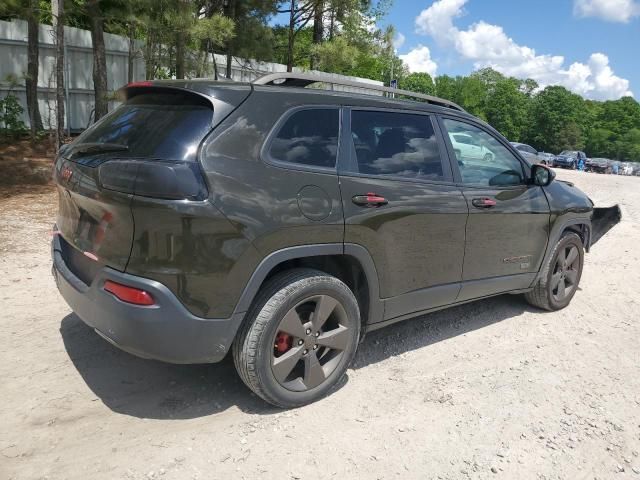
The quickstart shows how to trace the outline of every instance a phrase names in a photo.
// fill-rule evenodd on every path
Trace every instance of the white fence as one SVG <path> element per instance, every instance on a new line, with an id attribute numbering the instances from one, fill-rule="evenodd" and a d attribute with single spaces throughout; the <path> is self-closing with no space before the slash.
<path id="1" fill-rule="evenodd" d="M 84 129 L 90 122 L 94 107 L 93 76 L 93 57 L 90 31 L 65 26 L 66 57 L 65 74 L 67 85 L 67 121 L 72 130 Z M 13 88 L 25 111 L 23 121 L 28 125 L 24 80 L 27 70 L 27 21 L 15 20 L 11 22 L 0 21 L 0 95 L 5 95 L 12 88 L 6 80 L 11 77 L 18 77 L 19 86 Z M 52 26 L 40 25 L 39 32 L 39 56 L 38 101 L 45 129 L 55 125 L 55 46 Z M 114 90 L 127 83 L 129 46 L 127 38 L 105 33 L 108 90 Z M 144 80 L 145 72 L 144 62 L 139 58 L 135 58 L 133 79 Z"/>
<path id="2" fill-rule="evenodd" d="M 93 76 L 93 55 L 90 31 L 65 26 L 65 70 L 67 103 L 66 126 L 75 131 L 84 129 L 92 122 L 94 105 Z M 10 90 L 17 96 L 24 109 L 23 120 L 25 124 L 30 125 L 27 113 L 24 80 L 27 70 L 27 21 L 14 20 L 10 22 L 0 21 L 0 96 L 4 97 Z M 55 126 L 55 55 L 54 32 L 50 25 L 39 25 L 39 60 L 38 101 L 45 129 Z M 127 38 L 105 33 L 105 41 L 107 72 L 107 86 L 110 91 L 116 90 L 127 83 L 128 76 L 129 42 Z M 281 64 L 252 61 L 234 57 L 232 63 L 232 80 L 249 82 L 266 73 L 286 71 L 286 66 Z M 134 60 L 133 81 L 145 79 L 145 64 L 140 52 L 143 45 L 137 42 Z M 219 72 L 226 72 L 226 56 L 216 54 L 215 59 Z M 382 86 L 382 82 L 357 78 L 358 81 Z M 18 78 L 18 85 L 11 87 L 8 78 Z M 359 89 L 345 87 L 340 90 L 357 92 Z"/>

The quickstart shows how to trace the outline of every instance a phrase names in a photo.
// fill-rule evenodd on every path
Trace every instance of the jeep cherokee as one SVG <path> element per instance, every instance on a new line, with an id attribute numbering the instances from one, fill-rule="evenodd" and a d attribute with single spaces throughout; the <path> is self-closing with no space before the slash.
<path id="1" fill-rule="evenodd" d="M 544 165 L 530 165 L 500 133 L 446 100 L 395 90 L 397 95 L 418 97 L 419 102 L 390 98 L 388 89 L 376 86 L 378 96 L 303 88 L 319 80 L 336 84 L 335 78 L 277 73 L 250 84 L 198 80 L 138 82 L 123 88 L 123 103 L 60 151 L 53 170 L 60 201 L 52 248 L 53 273 L 62 296 L 81 319 L 107 341 L 134 355 L 176 363 L 218 362 L 231 352 L 240 377 L 256 394 L 274 405 L 291 408 L 312 402 L 328 393 L 345 373 L 365 332 L 436 310 L 503 293 L 524 293 L 530 304 L 552 311 L 568 306 L 579 285 L 585 254 L 593 240 L 593 203 L 573 185 L 554 180 L 554 173 Z M 460 137 L 491 152 L 491 158 L 453 150 Z M 619 221 L 619 213 L 600 212 L 599 221 L 609 227 Z"/>

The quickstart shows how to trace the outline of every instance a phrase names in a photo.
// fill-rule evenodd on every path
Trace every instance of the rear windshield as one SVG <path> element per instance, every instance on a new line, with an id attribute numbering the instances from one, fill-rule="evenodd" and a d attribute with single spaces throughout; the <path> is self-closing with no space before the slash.
<path id="1" fill-rule="evenodd" d="M 164 91 L 142 93 L 131 98 L 78 137 L 73 145 L 100 143 L 123 145 L 128 149 L 117 153 L 117 157 L 140 157 L 173 160 L 195 160 L 198 145 L 211 127 L 213 114 L 213 107 L 207 100 L 197 95 L 184 92 Z"/>

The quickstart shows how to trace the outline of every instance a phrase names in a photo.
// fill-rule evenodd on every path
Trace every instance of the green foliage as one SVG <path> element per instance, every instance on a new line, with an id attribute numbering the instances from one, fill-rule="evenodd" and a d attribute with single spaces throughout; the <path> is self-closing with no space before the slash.
<path id="1" fill-rule="evenodd" d="M 293 64 L 298 67 L 305 68 L 310 68 L 310 63 L 311 49 L 313 42 L 313 33 L 312 28 L 307 27 L 300 30 L 296 36 L 293 52 Z M 288 27 L 280 25 L 272 28 L 274 41 L 273 52 L 273 56 L 268 60 L 287 65 L 288 28 Z"/>
<path id="2" fill-rule="evenodd" d="M 446 98 L 459 104 L 466 110 L 491 124 L 510 140 L 528 143 L 539 150 L 558 152 L 565 149 L 584 149 L 589 156 L 640 161 L 640 104 L 630 97 L 604 102 L 586 100 L 562 87 L 551 86 L 542 90 L 534 80 L 510 78 L 490 68 L 481 69 L 468 76 L 439 76 L 433 79 L 426 73 L 410 73 L 395 52 L 392 41 L 395 35 L 393 27 L 382 29 L 376 27 L 386 14 L 393 0 L 295 0 L 294 7 L 293 65 L 304 69 L 313 68 L 323 71 L 378 80 L 387 85 L 393 79 L 398 79 L 400 88 Z M 179 64 L 186 78 L 209 75 L 212 69 L 207 55 L 212 52 L 288 64 L 289 24 L 275 27 L 269 24 L 277 11 L 285 12 L 292 6 L 290 0 L 98 0 L 106 31 L 142 41 L 133 55 L 143 55 L 147 66 L 147 78 L 175 78 Z M 87 29 L 91 26 L 86 0 L 66 0 L 66 24 Z M 25 18 L 34 13 L 33 0 L 0 0 L 0 19 Z M 8 95 L 2 101 L 2 125 L 17 131 L 22 128 L 20 107 L 14 95 Z M 51 23 L 51 4 L 49 0 L 38 0 L 38 19 L 44 23 Z M 314 37 L 314 23 L 322 11 L 321 34 Z"/>
<path id="3" fill-rule="evenodd" d="M 350 75 L 358 65 L 358 61 L 361 53 L 357 47 L 349 44 L 344 37 L 340 36 L 332 40 L 311 46 L 311 53 L 315 56 L 317 64 L 316 68 L 320 70 L 335 73 Z"/>
<path id="4" fill-rule="evenodd" d="M 503 79 L 495 84 L 492 92 L 488 95 L 485 112 L 487 121 L 495 128 L 512 141 L 519 141 L 523 140 L 527 124 L 529 112 L 529 98 L 522 88 L 522 83 L 514 79 Z"/>
<path id="5" fill-rule="evenodd" d="M 203 41 L 207 41 L 214 45 L 221 45 L 228 40 L 235 36 L 235 23 L 229 18 L 219 14 L 215 14 L 208 18 L 197 19 L 190 29 L 191 34 L 195 40 Z"/>
<path id="6" fill-rule="evenodd" d="M 0 100 L 0 131 L 4 135 L 14 137 L 27 131 L 25 124 L 21 119 L 24 110 L 15 94 L 10 93 Z"/>
<path id="7" fill-rule="evenodd" d="M 399 85 L 399 88 L 419 93 L 430 95 L 435 95 L 435 85 L 431 76 L 427 73 L 412 73 L 403 78 Z"/>
<path id="8" fill-rule="evenodd" d="M 547 151 L 556 152 L 566 149 L 580 149 L 584 148 L 583 136 L 586 117 L 586 110 L 583 99 L 577 95 L 560 86 L 552 86 L 545 89 L 534 97 L 531 106 L 530 112 L 532 124 L 528 139 L 539 149 Z"/>

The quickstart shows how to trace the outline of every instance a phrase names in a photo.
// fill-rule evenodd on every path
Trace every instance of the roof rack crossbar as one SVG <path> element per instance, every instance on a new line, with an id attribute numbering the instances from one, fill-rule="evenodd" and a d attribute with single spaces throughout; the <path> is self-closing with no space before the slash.
<path id="1" fill-rule="evenodd" d="M 311 84 L 319 82 L 329 84 L 357 88 L 414 98 L 422 100 L 432 104 L 449 108 L 464 112 L 465 110 L 455 103 L 444 99 L 420 93 L 399 89 L 334 77 L 330 75 L 303 73 L 279 72 L 265 75 L 255 80 L 252 84 L 259 85 L 269 85 L 284 86 L 305 87 Z"/>

